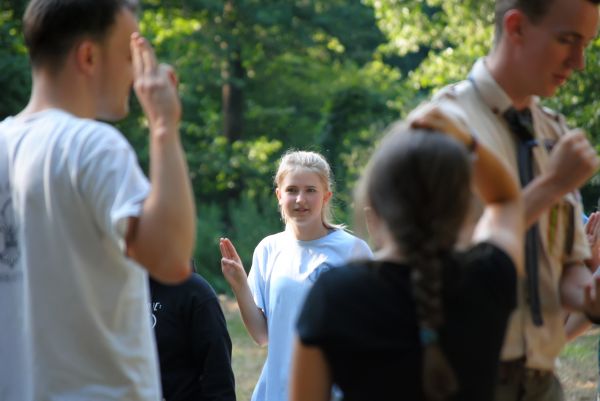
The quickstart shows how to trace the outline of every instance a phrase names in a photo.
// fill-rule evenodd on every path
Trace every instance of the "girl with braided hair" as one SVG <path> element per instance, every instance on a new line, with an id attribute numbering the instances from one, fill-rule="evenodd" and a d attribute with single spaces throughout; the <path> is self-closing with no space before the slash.
<path id="1" fill-rule="evenodd" d="M 310 291 L 299 319 L 290 393 L 293 401 L 327 401 L 333 384 L 342 389 L 344 401 L 363 400 L 441 400 L 482 401 L 491 400 L 500 351 L 509 315 L 516 305 L 516 274 L 520 273 L 523 228 L 522 207 L 517 183 L 501 161 L 436 107 L 426 112 L 410 126 L 403 124 L 395 125 L 372 157 L 357 192 L 357 204 L 364 206 L 369 230 L 378 249 L 374 261 L 349 264 L 349 268 L 323 273 Z M 472 245 L 466 250 L 456 250 L 457 239 L 470 205 L 472 185 L 487 207 L 473 235 Z"/>

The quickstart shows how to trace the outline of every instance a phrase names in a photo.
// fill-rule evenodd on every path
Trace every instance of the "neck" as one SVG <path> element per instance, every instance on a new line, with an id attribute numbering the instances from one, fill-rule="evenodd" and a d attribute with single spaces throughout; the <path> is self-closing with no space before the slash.
<path id="1" fill-rule="evenodd" d="M 503 47 L 501 42 L 485 60 L 486 65 L 490 73 L 495 80 L 511 99 L 513 105 L 517 110 L 521 110 L 530 106 L 532 97 L 525 89 L 527 86 L 520 77 L 518 73 L 519 69 L 516 61 L 507 56 L 507 52 Z"/>
<path id="2" fill-rule="evenodd" d="M 374 260 L 379 261 L 385 261 L 399 263 L 403 263 L 405 260 L 403 256 L 399 250 L 395 247 L 391 248 L 387 246 L 376 251 L 374 255 Z"/>
<path id="3" fill-rule="evenodd" d="M 309 241 L 318 239 L 323 237 L 328 234 L 329 230 L 321 223 L 317 225 L 311 226 L 299 226 L 292 223 L 288 223 L 285 228 L 290 231 L 294 237 L 298 240 L 305 241 Z"/>
<path id="4" fill-rule="evenodd" d="M 388 261 L 393 262 L 400 263 L 404 261 L 404 257 L 399 246 L 397 245 L 395 240 L 387 228 L 384 230 L 379 232 L 379 237 L 380 245 L 374 255 L 374 259 L 378 261 Z"/>
<path id="5" fill-rule="evenodd" d="M 32 77 L 33 83 L 31 97 L 26 107 L 19 115 L 26 115 L 31 114 L 51 108 L 56 108 L 61 109 L 81 118 L 95 118 L 94 107 L 93 101 L 85 87 L 86 83 L 82 78 L 66 69 L 54 74 L 42 69 L 38 69 L 33 72 Z"/>

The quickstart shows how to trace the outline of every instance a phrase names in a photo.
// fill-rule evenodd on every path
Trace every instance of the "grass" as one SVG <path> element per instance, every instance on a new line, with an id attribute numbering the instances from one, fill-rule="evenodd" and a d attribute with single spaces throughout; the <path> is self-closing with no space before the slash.
<path id="1" fill-rule="evenodd" d="M 559 358 L 557 371 L 565 390 L 565 401 L 590 401 L 595 400 L 596 390 L 599 376 L 598 373 L 598 365 L 597 346 L 600 333 L 600 329 L 594 328 L 567 344 Z"/>
<path id="2" fill-rule="evenodd" d="M 241 319 L 235 300 L 220 295 L 221 302 L 227 323 L 229 332 L 233 343 L 232 362 L 236 383 L 236 393 L 238 401 L 246 401 L 250 400 L 254 387 L 258 380 L 266 355 L 267 351 L 266 347 L 261 347 L 254 343 L 248 334 Z"/>

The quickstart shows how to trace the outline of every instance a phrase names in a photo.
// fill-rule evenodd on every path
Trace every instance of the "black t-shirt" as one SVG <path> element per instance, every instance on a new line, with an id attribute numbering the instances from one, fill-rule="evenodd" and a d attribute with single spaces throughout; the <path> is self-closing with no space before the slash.
<path id="1" fill-rule="evenodd" d="M 409 267 L 387 262 L 364 262 L 324 273 L 317 281 L 309 293 L 299 319 L 298 330 L 301 341 L 306 345 L 317 346 L 323 351 L 331 369 L 333 381 L 343 390 L 345 401 L 424 400 L 421 381 L 422 349 L 419 339 L 416 312 Z M 492 400 L 499 357 L 509 315 L 516 305 L 516 276 L 513 262 L 503 251 L 488 243 L 481 243 L 467 252 L 455 254 L 445 262 L 443 270 L 443 298 L 445 322 L 439 333 L 441 345 L 455 372 L 460 386 L 459 393 L 452 399 L 463 401 L 481 401 Z"/>
<path id="2" fill-rule="evenodd" d="M 231 354 L 232 344 L 228 333 L 224 316 L 214 290 L 201 276 L 194 274 L 181 285 L 169 286 L 150 280 L 153 321 L 159 356 L 163 396 L 168 401 L 235 401 L 235 384 L 231 364 Z"/>

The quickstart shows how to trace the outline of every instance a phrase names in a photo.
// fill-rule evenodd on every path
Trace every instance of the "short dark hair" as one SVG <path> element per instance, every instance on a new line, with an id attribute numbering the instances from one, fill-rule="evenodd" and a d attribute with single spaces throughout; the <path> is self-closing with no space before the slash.
<path id="1" fill-rule="evenodd" d="M 547 13 L 554 0 L 496 0 L 495 5 L 495 28 L 496 40 L 500 39 L 503 29 L 503 19 L 506 12 L 512 9 L 517 9 L 524 13 L 533 23 L 537 22 L 543 18 Z M 600 4 L 600 0 L 586 0 L 596 5 Z"/>
<path id="2" fill-rule="evenodd" d="M 114 23 L 117 15 L 123 8 L 129 9 L 133 12 L 137 12 L 137 1 L 133 0 L 32 0 L 28 5 L 23 18 L 23 27 L 25 43 L 29 51 L 29 56 L 33 67 L 45 66 L 55 70 L 60 67 L 66 55 L 78 40 L 87 37 L 100 41 L 103 39 Z"/>

